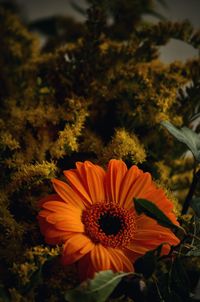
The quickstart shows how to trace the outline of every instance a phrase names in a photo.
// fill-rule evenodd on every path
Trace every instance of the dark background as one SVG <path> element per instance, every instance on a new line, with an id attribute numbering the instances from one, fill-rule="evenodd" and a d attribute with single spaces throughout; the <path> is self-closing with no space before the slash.
<path id="1" fill-rule="evenodd" d="M 84 21 L 84 17 L 75 11 L 71 5 L 71 0 L 18 0 L 17 3 L 22 4 L 24 12 L 28 20 L 32 21 L 41 18 L 54 15 L 65 15 L 72 16 L 79 20 Z M 182 21 L 188 19 L 196 29 L 200 28 L 200 0 L 165 0 L 166 6 L 165 8 L 158 3 L 156 7 L 156 11 L 160 13 L 167 19 L 174 21 Z M 161 60 L 165 62 L 170 62 L 174 60 L 184 60 L 192 56 L 197 56 L 198 52 L 190 46 L 185 43 L 175 40 L 171 40 L 167 46 L 161 48 Z M 87 7 L 86 1 L 82 0 L 74 0 L 78 5 L 83 7 Z M 155 17 L 144 16 L 145 19 L 150 20 L 154 22 L 158 22 L 158 19 L 154 18 Z"/>

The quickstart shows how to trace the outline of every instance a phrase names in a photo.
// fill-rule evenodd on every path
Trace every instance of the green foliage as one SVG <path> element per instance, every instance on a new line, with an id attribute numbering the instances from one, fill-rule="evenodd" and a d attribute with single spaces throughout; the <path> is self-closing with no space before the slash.
<path id="1" fill-rule="evenodd" d="M 161 252 L 163 244 L 156 249 L 151 251 L 149 251 L 143 256 L 136 260 L 135 264 L 134 266 L 137 273 L 142 273 L 144 277 L 148 279 L 149 278 L 152 276 L 156 269 L 157 262 Z"/>
<path id="2" fill-rule="evenodd" d="M 101 271 L 95 275 L 94 279 L 90 280 L 87 281 L 87 283 L 83 283 L 77 288 L 70 291 L 65 294 L 65 299 L 70 302 L 75 302 L 78 300 L 81 302 L 85 301 L 86 302 L 94 302 L 96 301 L 103 302 L 107 299 L 123 277 L 124 277 L 130 274 L 126 273 L 113 273 L 113 272 L 109 270 L 107 271 Z"/>
<path id="3" fill-rule="evenodd" d="M 186 127 L 182 127 L 180 130 L 173 126 L 170 122 L 166 121 L 161 122 L 161 123 L 177 140 L 187 145 L 187 146 L 192 152 L 194 156 L 197 161 L 200 161 L 200 137 L 197 133 Z"/>

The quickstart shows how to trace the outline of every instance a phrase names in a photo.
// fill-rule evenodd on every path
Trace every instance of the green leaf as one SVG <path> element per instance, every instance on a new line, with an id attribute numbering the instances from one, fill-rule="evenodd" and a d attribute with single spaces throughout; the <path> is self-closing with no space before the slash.
<path id="1" fill-rule="evenodd" d="M 161 254 L 163 245 L 168 244 L 166 243 L 161 243 L 156 249 L 148 251 L 142 256 L 138 258 L 134 264 L 134 266 L 136 273 L 142 273 L 145 278 L 147 278 L 151 277 L 154 272 L 156 268 L 157 262 Z"/>
<path id="2" fill-rule="evenodd" d="M 95 275 L 94 279 L 90 279 L 87 281 L 82 283 L 81 285 L 74 289 L 70 290 L 66 292 L 65 297 L 66 301 L 73 302 L 94 302 L 98 301 L 99 302 L 103 302 L 107 299 L 118 284 L 124 276 L 130 275 L 130 273 L 115 273 L 110 270 L 106 270 L 108 271 L 101 271 L 95 274 Z"/>
<path id="3" fill-rule="evenodd" d="M 176 225 L 172 223 L 170 219 L 153 203 L 152 202 L 145 199 L 140 199 L 134 198 L 134 202 L 136 211 L 138 214 L 142 214 L 143 213 L 150 217 L 150 218 L 154 219 L 161 225 L 168 228 L 173 229 L 179 229 L 179 226 Z"/>
<path id="4" fill-rule="evenodd" d="M 151 277 L 154 272 L 156 268 L 157 261 L 157 257 L 155 256 L 154 251 L 148 251 L 145 255 L 137 259 L 135 263 L 134 264 L 135 271 L 138 273 L 142 273 L 145 278 L 147 278 Z"/>
<path id="5" fill-rule="evenodd" d="M 190 206 L 191 206 L 195 213 L 197 217 L 200 217 L 200 197 L 196 197 L 192 199 L 191 202 Z"/>
<path id="6" fill-rule="evenodd" d="M 187 146 L 191 151 L 196 159 L 196 160 L 200 162 L 200 138 L 199 134 L 198 134 L 192 130 L 186 127 L 181 127 L 183 128 L 179 129 L 174 126 L 168 121 L 162 121 L 161 123 L 177 140 L 187 145 Z"/>

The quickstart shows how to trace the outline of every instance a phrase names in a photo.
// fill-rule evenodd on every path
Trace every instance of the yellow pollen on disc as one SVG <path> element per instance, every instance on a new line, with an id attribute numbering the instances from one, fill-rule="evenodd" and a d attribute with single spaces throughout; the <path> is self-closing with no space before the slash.
<path id="1" fill-rule="evenodd" d="M 135 233 L 136 227 L 136 219 L 134 213 L 128 210 L 124 209 L 113 203 L 96 203 L 88 209 L 84 211 L 82 215 L 82 221 L 85 227 L 85 232 L 91 239 L 94 243 L 100 243 L 105 246 L 114 247 L 123 247 L 127 246 L 129 242 L 133 239 Z"/>

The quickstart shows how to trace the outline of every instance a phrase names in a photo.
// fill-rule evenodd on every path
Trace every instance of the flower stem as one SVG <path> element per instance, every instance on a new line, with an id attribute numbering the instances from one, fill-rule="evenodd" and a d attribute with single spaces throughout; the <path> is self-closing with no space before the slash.
<path id="1" fill-rule="evenodd" d="M 152 276 L 152 278 L 156 288 L 160 301 L 161 302 L 165 302 L 165 301 L 162 296 L 158 285 L 157 280 L 155 276 Z"/>
<path id="2" fill-rule="evenodd" d="M 192 183 L 188 193 L 186 197 L 185 201 L 183 205 L 182 211 L 182 215 L 186 214 L 190 205 L 191 200 L 194 194 L 196 187 L 197 184 L 200 179 L 200 170 L 198 170 L 195 174 L 194 172 Z"/>

